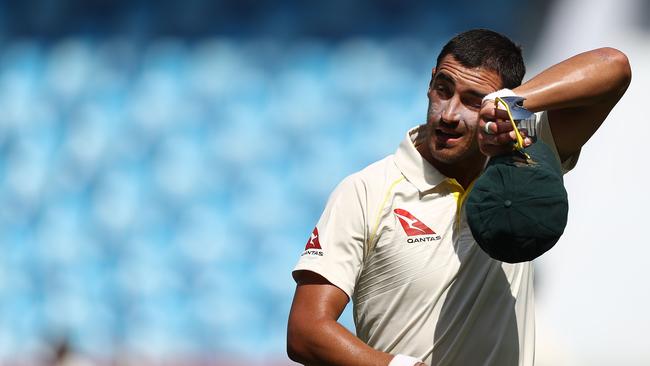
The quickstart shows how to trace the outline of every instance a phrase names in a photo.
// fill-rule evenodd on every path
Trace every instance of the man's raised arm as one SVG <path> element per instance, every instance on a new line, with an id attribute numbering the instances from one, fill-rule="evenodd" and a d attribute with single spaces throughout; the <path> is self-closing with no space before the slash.
<path id="1" fill-rule="evenodd" d="M 631 80 L 631 71 L 628 59 L 622 52 L 612 48 L 600 48 L 576 55 L 545 70 L 513 90 L 516 94 L 526 98 L 523 106 L 532 111 L 548 110 L 549 122 L 560 158 L 564 160 L 577 152 L 595 132 L 625 92 Z"/>

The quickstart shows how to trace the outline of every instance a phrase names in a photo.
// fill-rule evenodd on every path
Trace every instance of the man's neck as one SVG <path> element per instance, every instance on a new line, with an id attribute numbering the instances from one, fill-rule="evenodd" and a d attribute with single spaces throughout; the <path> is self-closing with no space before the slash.
<path id="1" fill-rule="evenodd" d="M 430 162 L 439 172 L 450 178 L 454 178 L 464 189 L 468 189 L 470 185 L 482 172 L 487 158 L 478 160 L 461 162 L 453 164 L 446 164 L 432 159 Z"/>
<path id="2" fill-rule="evenodd" d="M 480 175 L 484 168 L 488 158 L 481 154 L 480 156 L 468 158 L 452 164 L 448 164 L 434 159 L 426 145 L 427 144 L 422 144 L 416 148 L 422 156 L 426 160 L 441 173 L 450 178 L 454 178 L 465 190 Z"/>

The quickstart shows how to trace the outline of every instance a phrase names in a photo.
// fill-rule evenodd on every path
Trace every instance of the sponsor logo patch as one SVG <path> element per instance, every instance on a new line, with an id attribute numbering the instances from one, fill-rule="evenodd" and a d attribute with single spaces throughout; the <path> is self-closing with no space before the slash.
<path id="1" fill-rule="evenodd" d="M 406 210 L 397 208 L 394 213 L 400 222 L 401 225 L 408 237 L 407 242 L 412 243 L 432 241 L 436 241 L 441 239 L 441 236 L 436 234 L 433 230 Z"/>
<path id="2" fill-rule="evenodd" d="M 305 250 L 302 255 L 312 255 L 323 256 L 323 251 L 320 244 L 319 239 L 318 229 L 315 227 L 312 233 L 309 238 L 305 247 Z"/>

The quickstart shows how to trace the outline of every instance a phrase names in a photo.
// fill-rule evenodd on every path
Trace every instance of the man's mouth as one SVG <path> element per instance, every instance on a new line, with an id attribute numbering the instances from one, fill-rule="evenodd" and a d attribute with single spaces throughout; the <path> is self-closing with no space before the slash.
<path id="1" fill-rule="evenodd" d="M 435 139 L 437 143 L 442 144 L 447 144 L 452 143 L 452 144 L 458 141 L 463 135 L 462 133 L 459 133 L 451 131 L 447 131 L 439 129 L 435 129 Z"/>

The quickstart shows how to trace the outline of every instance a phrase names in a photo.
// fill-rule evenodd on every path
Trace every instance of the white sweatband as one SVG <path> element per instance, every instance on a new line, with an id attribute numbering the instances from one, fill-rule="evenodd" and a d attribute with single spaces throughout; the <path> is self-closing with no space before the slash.
<path id="1" fill-rule="evenodd" d="M 400 354 L 397 354 L 391 361 L 388 366 L 412 366 L 422 361 L 413 357 Z"/>
<path id="2" fill-rule="evenodd" d="M 512 90 L 505 88 L 504 88 L 491 93 L 482 98 L 482 103 L 483 103 L 487 100 L 494 100 L 498 97 L 502 97 L 519 96 L 512 91 Z"/>

